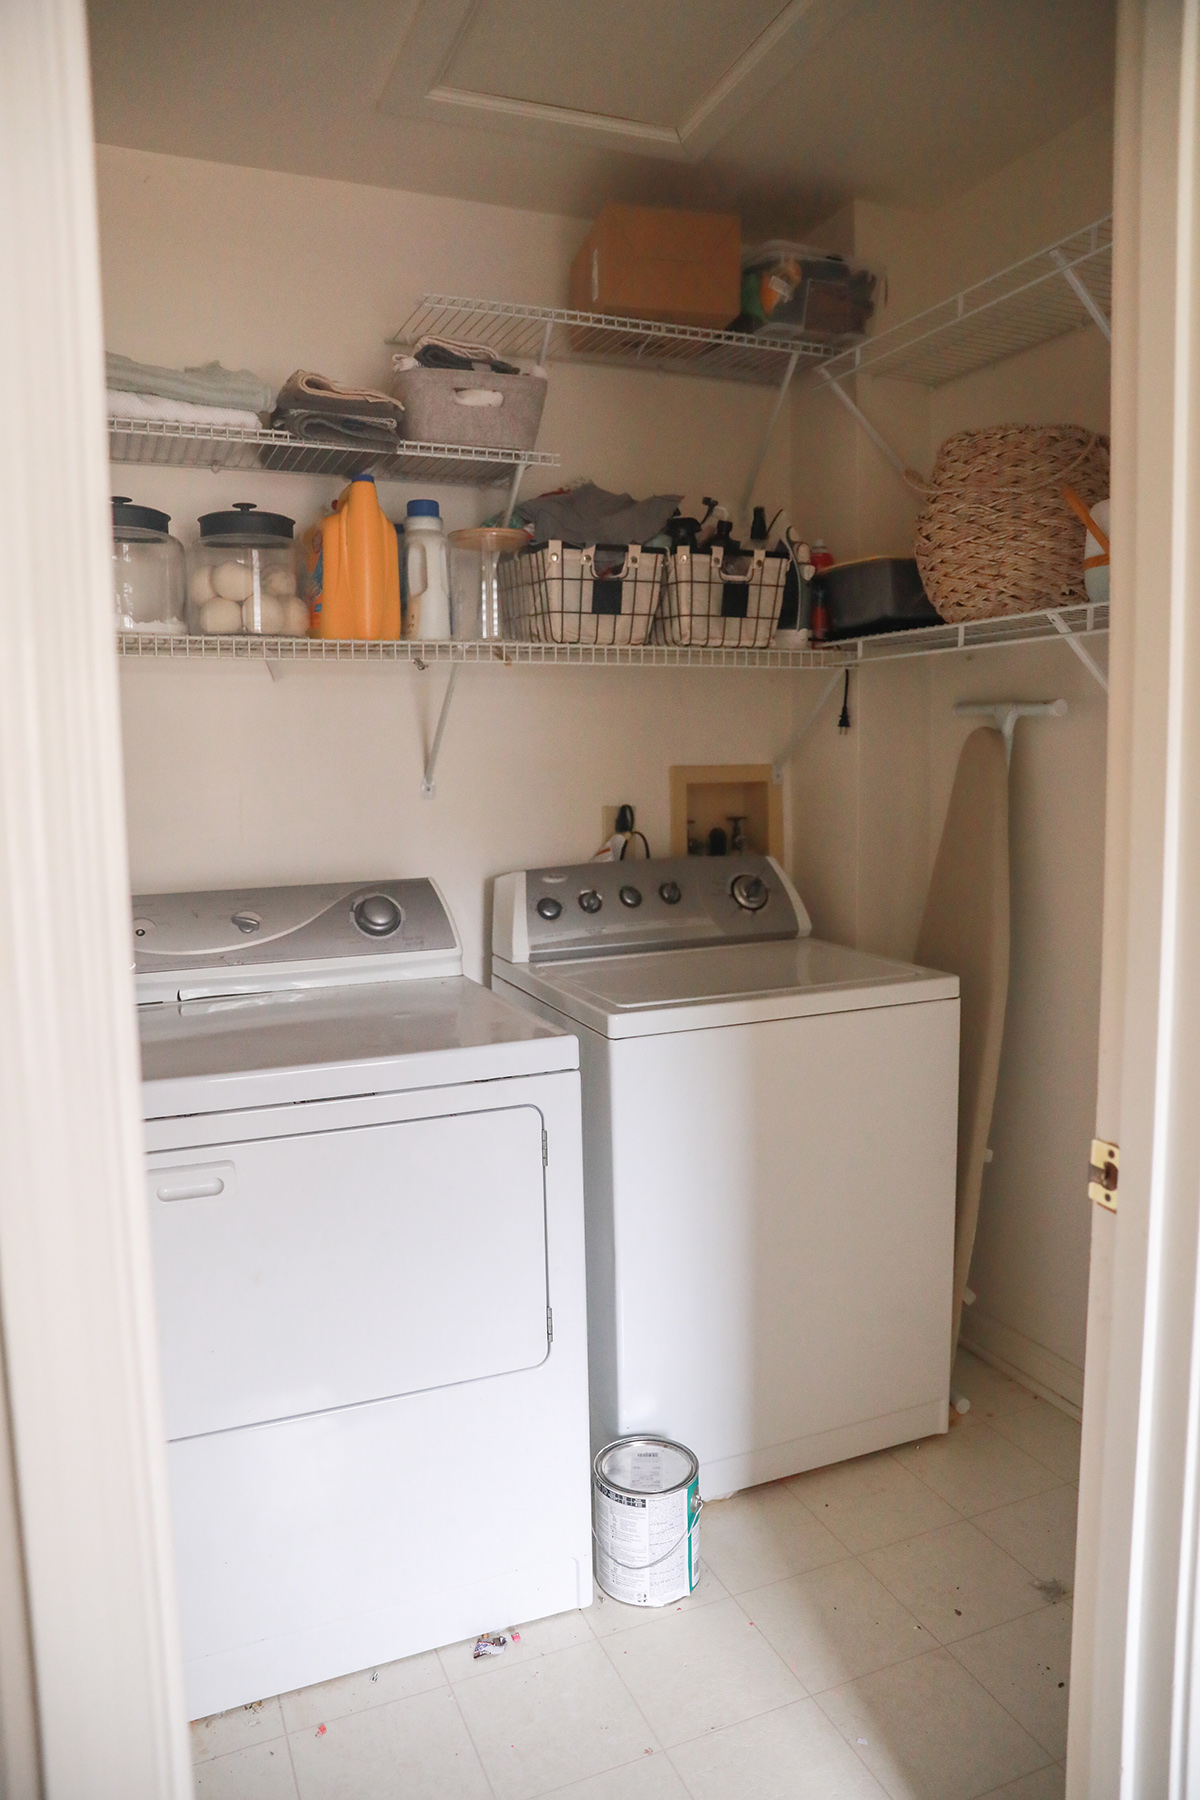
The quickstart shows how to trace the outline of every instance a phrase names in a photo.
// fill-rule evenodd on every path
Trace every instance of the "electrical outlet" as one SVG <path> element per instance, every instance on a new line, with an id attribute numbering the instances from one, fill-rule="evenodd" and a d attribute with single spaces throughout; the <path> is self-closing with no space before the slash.
<path id="1" fill-rule="evenodd" d="M 601 842 L 606 844 L 618 829 L 618 818 L 622 812 L 628 812 L 631 819 L 635 816 L 635 808 L 629 803 L 624 803 L 619 806 L 602 806 L 602 829 Z"/>

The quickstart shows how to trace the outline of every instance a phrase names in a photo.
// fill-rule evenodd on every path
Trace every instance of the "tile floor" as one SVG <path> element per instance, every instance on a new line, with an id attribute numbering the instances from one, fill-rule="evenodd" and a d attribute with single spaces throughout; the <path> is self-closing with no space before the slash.
<path id="1" fill-rule="evenodd" d="M 948 1434 L 746 1492 L 705 1509 L 702 1531 L 703 1579 L 690 1601 L 662 1612 L 627 1608 L 599 1596 L 592 1609 L 528 1624 L 502 1657 L 474 1662 L 471 1643 L 449 1647 L 203 1720 L 192 1726 L 198 1797 L 212 1800 L 744 1800 L 1062 1800 L 1079 1433 L 1073 1421 L 964 1353 L 955 1377 L 973 1408 Z"/>

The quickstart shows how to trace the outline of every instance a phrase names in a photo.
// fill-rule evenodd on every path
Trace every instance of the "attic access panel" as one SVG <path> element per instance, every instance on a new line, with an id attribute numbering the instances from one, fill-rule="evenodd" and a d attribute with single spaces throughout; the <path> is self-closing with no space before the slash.
<path id="1" fill-rule="evenodd" d="M 693 163 L 713 149 L 800 62 L 809 46 L 852 8 L 855 0 L 658 0 L 649 8 L 639 0 L 606 0 L 604 7 L 581 7 L 576 0 L 415 0 L 407 32 L 377 105 L 383 115 L 503 130 L 507 135 L 595 146 Z"/>

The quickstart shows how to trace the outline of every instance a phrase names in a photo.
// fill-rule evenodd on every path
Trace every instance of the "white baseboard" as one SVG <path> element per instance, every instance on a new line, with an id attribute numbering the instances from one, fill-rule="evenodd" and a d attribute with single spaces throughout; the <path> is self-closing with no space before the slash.
<path id="1" fill-rule="evenodd" d="M 964 1310 L 960 1339 L 962 1346 L 989 1364 L 1078 1420 L 1081 1416 L 1084 1374 L 1083 1370 L 1019 1332 L 980 1312 L 977 1306 Z"/>

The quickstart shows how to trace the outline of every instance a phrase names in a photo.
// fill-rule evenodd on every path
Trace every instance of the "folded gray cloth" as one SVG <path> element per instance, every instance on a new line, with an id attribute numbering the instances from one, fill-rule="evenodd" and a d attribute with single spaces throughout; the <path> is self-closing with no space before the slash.
<path id="1" fill-rule="evenodd" d="M 396 419 L 374 418 L 296 408 L 277 410 L 272 417 L 272 425 L 302 439 L 386 450 L 396 450 L 400 443 Z"/>
<path id="2" fill-rule="evenodd" d="M 181 370 L 141 364 L 110 351 L 106 356 L 107 388 L 210 406 L 242 409 L 256 413 L 269 413 L 275 405 L 275 391 L 257 375 L 248 370 L 228 371 L 218 362 Z"/>
<path id="3" fill-rule="evenodd" d="M 645 543 L 660 533 L 679 505 L 680 495 L 660 495 L 637 502 L 631 495 L 611 493 L 588 482 L 573 490 L 522 502 L 521 511 L 531 524 L 538 539 L 558 539 L 568 544 L 577 545 Z"/>

